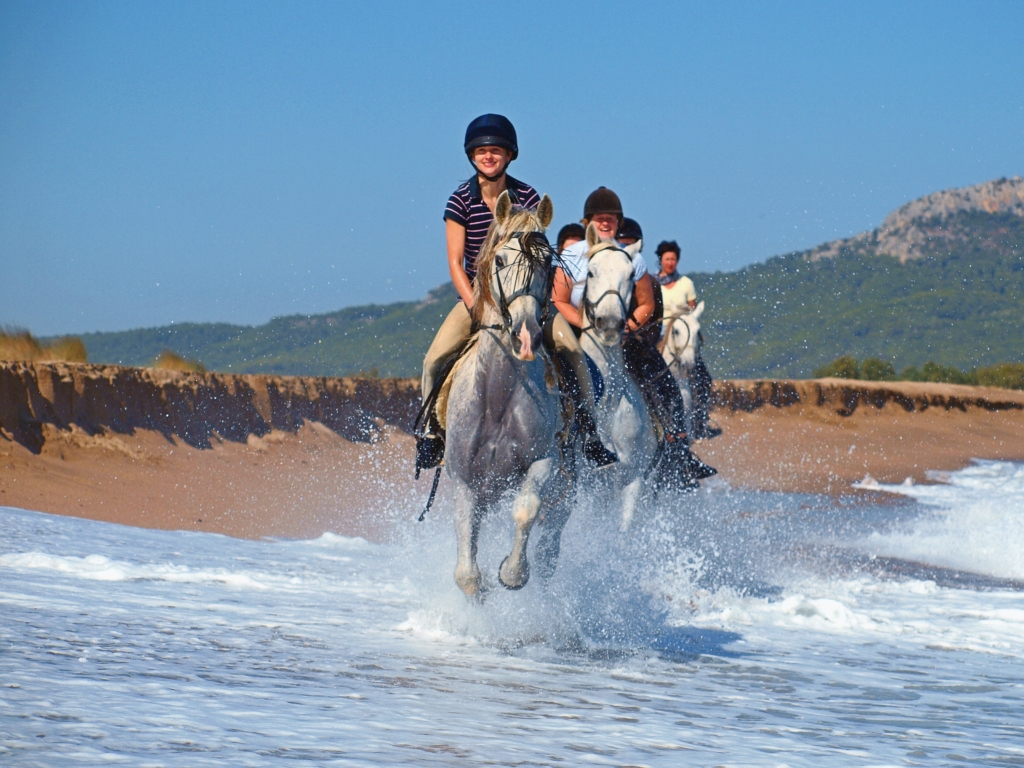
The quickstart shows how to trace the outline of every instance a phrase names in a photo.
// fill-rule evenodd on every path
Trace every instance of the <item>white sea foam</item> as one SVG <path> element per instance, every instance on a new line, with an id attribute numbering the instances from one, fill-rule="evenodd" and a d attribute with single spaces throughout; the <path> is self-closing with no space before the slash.
<path id="1" fill-rule="evenodd" d="M 936 509 L 932 514 L 922 516 L 898 530 L 872 533 L 862 546 L 879 555 L 893 556 L 998 577 L 1024 580 L 1024 465 L 1007 462 L 977 461 L 973 466 L 956 473 L 932 473 L 933 485 L 876 485 L 879 490 L 911 497 Z"/>
<path id="2" fill-rule="evenodd" d="M 170 563 L 135 564 L 113 560 L 101 555 L 95 554 L 82 557 L 52 555 L 33 551 L 22 553 L 12 553 L 0 555 L 0 567 L 23 569 L 49 570 L 72 575 L 80 578 L 101 581 L 125 581 L 150 580 L 177 583 L 220 583 L 242 588 L 263 589 L 267 587 L 247 574 L 227 571 L 223 569 L 195 569 Z"/>
<path id="3" fill-rule="evenodd" d="M 533 764 L 862 766 L 963 762 L 1011 764 L 1022 757 L 1024 593 L 998 584 L 980 590 L 951 588 L 927 570 L 961 554 L 957 567 L 1004 576 L 1013 572 L 1010 543 L 997 550 L 949 545 L 969 525 L 1011 528 L 1021 466 L 988 463 L 948 476 L 944 485 L 884 487 L 925 501 L 925 505 L 848 507 L 827 498 L 741 493 L 720 487 L 644 509 L 632 534 L 620 536 L 613 513 L 583 504 L 567 525 L 559 571 L 546 587 L 536 579 L 517 593 L 499 589 L 493 575 L 511 537 L 507 513 L 487 520 L 479 557 L 491 590 L 482 604 L 466 600 L 453 583 L 454 539 L 443 509 L 395 543 L 384 545 L 328 534 L 311 541 L 242 541 L 195 533 L 144 530 L 0 509 L 0 681 L 0 764 L 264 765 Z M 884 554 L 925 564 L 909 575 L 887 576 L 866 555 Z"/>

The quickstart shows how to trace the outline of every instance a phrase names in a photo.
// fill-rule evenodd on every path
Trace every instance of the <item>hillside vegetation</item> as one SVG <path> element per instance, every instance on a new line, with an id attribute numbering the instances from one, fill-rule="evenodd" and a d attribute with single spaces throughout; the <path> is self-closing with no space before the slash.
<path id="1" fill-rule="evenodd" d="M 692 276 L 708 306 L 704 319 L 706 341 L 705 360 L 716 375 L 802 377 L 841 354 L 889 359 L 898 367 L 920 366 L 930 361 L 963 369 L 1024 360 L 1024 217 L 1006 213 L 961 212 L 931 224 L 956 236 L 930 240 L 927 254 L 906 262 L 877 251 L 869 240 L 829 258 L 812 259 L 812 251 L 776 257 L 734 272 Z"/>
<path id="2" fill-rule="evenodd" d="M 418 376 L 423 356 L 436 330 L 456 300 L 455 288 L 449 284 L 432 291 L 424 301 L 353 307 L 322 315 L 281 317 L 261 326 L 188 323 L 122 332 L 86 334 L 82 337 L 94 362 L 147 366 L 166 349 L 173 349 L 180 355 L 199 361 L 210 371 L 293 375 L 349 375 L 374 370 L 381 376 Z"/>
<path id="3" fill-rule="evenodd" d="M 708 308 L 703 316 L 706 360 L 715 377 L 806 377 L 838 357 L 879 358 L 900 371 L 932 364 L 966 370 L 1024 361 L 1024 180 L 1014 177 L 960 190 L 939 192 L 901 207 L 876 230 L 801 252 L 775 257 L 733 272 L 690 273 Z M 449 284 L 432 291 L 425 301 L 353 307 L 322 315 L 281 317 L 256 327 L 221 324 L 184 324 L 116 333 L 87 334 L 82 337 L 92 361 L 146 366 L 165 348 L 201 361 L 209 370 L 314 375 L 346 375 L 375 370 L 384 376 L 418 376 L 423 354 L 457 295 Z"/>
<path id="4" fill-rule="evenodd" d="M 910 366 L 898 374 L 891 362 L 870 358 L 860 361 L 848 355 L 844 355 L 813 371 L 814 378 L 830 377 L 869 381 L 910 381 L 961 384 L 987 386 L 1024 390 L 1024 363 L 1004 363 L 963 372 L 952 366 L 946 366 L 929 361 L 920 367 Z"/>

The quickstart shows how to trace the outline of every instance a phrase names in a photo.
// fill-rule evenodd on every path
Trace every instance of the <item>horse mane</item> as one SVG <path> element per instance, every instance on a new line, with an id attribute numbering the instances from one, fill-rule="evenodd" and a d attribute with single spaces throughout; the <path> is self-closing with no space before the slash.
<path id="1" fill-rule="evenodd" d="M 490 277 L 497 253 L 513 233 L 524 233 L 522 240 L 523 251 L 533 264 L 545 263 L 549 262 L 553 251 L 543 232 L 543 227 L 535 210 L 514 206 L 503 224 L 494 219 L 490 226 L 476 263 L 477 274 L 473 282 L 473 305 L 471 316 L 475 324 L 482 322 L 485 304 L 498 309 L 491 290 Z"/>

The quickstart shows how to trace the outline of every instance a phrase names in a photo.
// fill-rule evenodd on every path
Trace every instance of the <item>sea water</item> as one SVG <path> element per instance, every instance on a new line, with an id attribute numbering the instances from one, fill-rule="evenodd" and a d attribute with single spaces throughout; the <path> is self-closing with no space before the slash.
<path id="1" fill-rule="evenodd" d="M 417 508 L 395 509 L 395 541 L 383 545 L 327 533 L 314 540 L 242 541 L 211 534 L 146 530 L 5 508 L 0 509 L 0 765 L 507 765 L 834 766 L 984 764 L 1024 766 L 1024 464 L 980 462 L 925 485 L 882 486 L 867 479 L 857 499 L 737 492 L 720 482 L 643 509 L 630 533 L 619 534 L 612 510 L 584 499 L 566 526 L 559 569 L 548 585 L 535 579 L 518 593 L 495 586 L 494 572 L 512 536 L 506 511 L 486 523 L 479 559 L 491 588 L 483 602 L 467 601 L 453 582 L 455 537 L 445 508 L 417 525 Z"/>

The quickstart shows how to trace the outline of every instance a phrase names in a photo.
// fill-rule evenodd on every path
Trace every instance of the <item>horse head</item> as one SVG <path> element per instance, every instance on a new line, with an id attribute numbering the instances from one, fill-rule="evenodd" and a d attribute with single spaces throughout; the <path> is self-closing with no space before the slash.
<path id="1" fill-rule="evenodd" d="M 664 357 L 669 365 L 677 364 L 683 368 L 688 369 L 694 365 L 701 344 L 699 319 L 706 305 L 702 300 L 691 312 L 671 318 L 667 334 Z"/>
<path id="2" fill-rule="evenodd" d="M 513 351 L 520 360 L 531 361 L 542 343 L 542 325 L 548 310 L 554 269 L 553 264 L 554 253 L 543 233 L 553 218 L 553 207 L 549 197 L 544 195 L 536 211 L 513 206 L 507 192 L 501 192 L 495 207 L 494 217 L 478 261 L 478 274 L 474 284 L 473 318 L 479 326 L 503 330 L 508 333 Z"/>
<path id="3" fill-rule="evenodd" d="M 623 249 L 611 241 L 599 240 L 595 227 L 591 224 L 587 228 L 588 258 L 588 273 L 582 308 L 588 325 L 598 342 L 608 347 L 618 345 L 627 321 L 628 310 L 633 294 L 633 259 L 642 247 L 641 240 Z"/>

